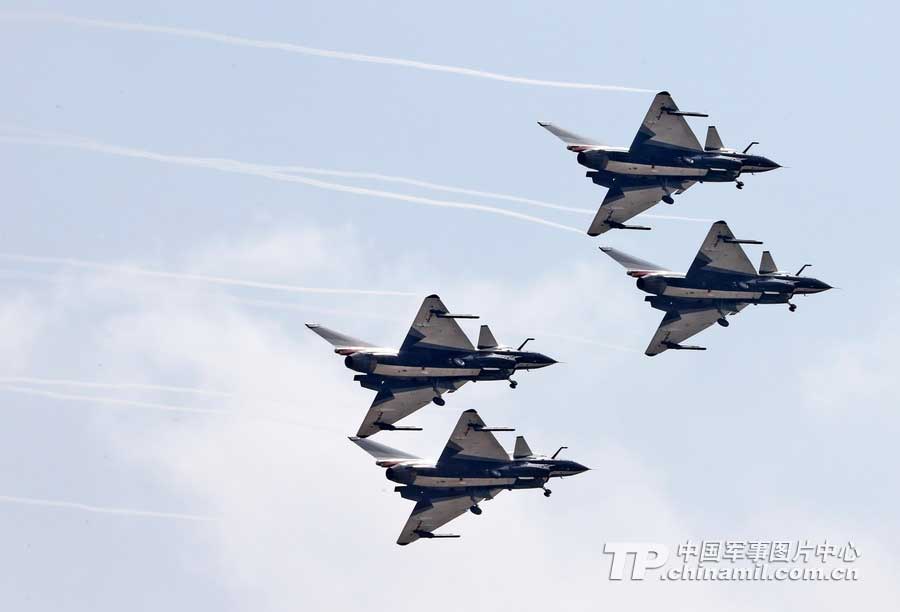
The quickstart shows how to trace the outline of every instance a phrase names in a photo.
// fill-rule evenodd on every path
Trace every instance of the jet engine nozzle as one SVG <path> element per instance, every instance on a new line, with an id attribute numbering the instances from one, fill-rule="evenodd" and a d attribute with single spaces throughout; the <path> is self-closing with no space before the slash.
<path id="1" fill-rule="evenodd" d="M 601 151 L 586 151 L 578 153 L 577 159 L 578 164 L 594 170 L 603 170 L 606 168 L 609 158 L 607 154 Z"/>
<path id="2" fill-rule="evenodd" d="M 386 473 L 386 478 L 394 482 L 402 484 L 412 484 L 415 479 L 415 470 L 413 467 L 404 465 L 399 465 L 387 468 Z"/>
<path id="3" fill-rule="evenodd" d="M 640 290 L 657 295 L 662 295 L 667 287 L 667 282 L 664 277 L 657 275 L 646 275 L 637 279 L 636 285 Z"/>
<path id="4" fill-rule="evenodd" d="M 364 373 L 373 373 L 378 363 L 377 358 L 374 356 L 369 354 L 357 352 L 349 355 L 345 358 L 345 366 L 352 370 Z"/>

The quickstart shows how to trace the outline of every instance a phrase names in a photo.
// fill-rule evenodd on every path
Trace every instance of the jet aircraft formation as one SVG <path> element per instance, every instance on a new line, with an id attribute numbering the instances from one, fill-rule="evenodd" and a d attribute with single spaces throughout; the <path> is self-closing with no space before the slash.
<path id="1" fill-rule="evenodd" d="M 513 390 L 519 384 L 512 378 L 517 372 L 543 368 L 558 362 L 542 353 L 525 350 L 529 337 L 515 348 L 501 345 L 487 325 L 482 326 L 475 346 L 456 320 L 477 319 L 478 315 L 452 313 L 436 294 L 425 297 L 399 350 L 375 345 L 314 323 L 306 326 L 331 344 L 362 387 L 377 392 L 352 441 L 372 456 L 403 498 L 417 502 L 396 543 L 405 545 L 417 540 L 460 536 L 434 531 L 468 511 L 480 516 L 480 504 L 505 490 L 540 489 L 549 497 L 549 479 L 577 475 L 589 468 L 559 456 L 564 446 L 549 457 L 534 454 L 522 436 L 517 437 L 512 455 L 503 448 L 492 432 L 514 431 L 506 427 L 487 427 L 474 409 L 463 412 L 439 458 L 433 463 L 369 439 L 381 431 L 413 431 L 421 428 L 397 423 L 428 404 L 445 405 L 444 393 L 453 393 L 469 381 L 506 381 Z M 765 157 L 748 153 L 754 141 L 740 152 L 724 147 L 715 126 L 709 126 L 703 148 L 684 117 L 708 115 L 680 110 L 668 92 L 657 93 L 630 147 L 611 147 L 544 122 L 538 124 L 565 142 L 594 183 L 609 188 L 587 232 L 594 237 L 614 229 L 652 229 L 626 222 L 662 201 L 673 205 L 674 198 L 698 182 L 733 182 L 742 189 L 741 175 L 771 171 L 781 166 Z M 725 221 L 714 222 L 687 272 L 683 275 L 605 245 L 599 248 L 625 268 L 652 307 L 666 313 L 644 354 L 652 357 L 668 350 L 706 350 L 682 342 L 714 324 L 727 328 L 730 317 L 749 305 L 784 304 L 795 312 L 794 296 L 818 293 L 832 288 L 821 280 L 801 275 L 809 263 L 794 274 L 778 270 L 769 251 L 764 251 L 757 270 L 741 246 L 761 241 L 736 238 Z"/>

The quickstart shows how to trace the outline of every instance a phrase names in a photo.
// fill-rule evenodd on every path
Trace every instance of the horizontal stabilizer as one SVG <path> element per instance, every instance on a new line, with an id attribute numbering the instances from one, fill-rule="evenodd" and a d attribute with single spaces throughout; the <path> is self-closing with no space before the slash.
<path id="1" fill-rule="evenodd" d="M 667 269 L 651 262 L 638 258 L 611 247 L 600 247 L 601 250 L 621 265 L 626 268 L 629 272 L 638 271 L 654 272 L 667 271 Z"/>

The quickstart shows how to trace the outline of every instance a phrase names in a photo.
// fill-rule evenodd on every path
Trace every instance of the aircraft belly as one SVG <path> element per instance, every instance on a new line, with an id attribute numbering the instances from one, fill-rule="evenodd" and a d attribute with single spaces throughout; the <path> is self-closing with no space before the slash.
<path id="1" fill-rule="evenodd" d="M 477 376 L 481 370 L 476 368 L 446 368 L 422 366 L 408 366 L 377 364 L 374 373 L 388 377 L 409 378 L 441 378 L 468 377 Z"/>
<path id="2" fill-rule="evenodd" d="M 458 477 L 434 476 L 425 476 L 417 475 L 413 483 L 413 485 L 430 488 L 448 488 L 471 487 L 484 487 L 507 486 L 515 483 L 516 478 L 500 478 Z"/>
<path id="3" fill-rule="evenodd" d="M 707 170 L 700 168 L 689 168 L 624 162 L 609 160 L 605 167 L 606 171 L 618 174 L 633 175 L 650 175 L 673 176 L 698 177 L 707 174 Z"/>
<path id="4" fill-rule="evenodd" d="M 714 290 L 695 288 L 677 287 L 667 286 L 662 295 L 670 297 L 688 298 L 709 299 L 745 300 L 752 301 L 760 298 L 762 294 L 760 292 L 742 291 Z"/>

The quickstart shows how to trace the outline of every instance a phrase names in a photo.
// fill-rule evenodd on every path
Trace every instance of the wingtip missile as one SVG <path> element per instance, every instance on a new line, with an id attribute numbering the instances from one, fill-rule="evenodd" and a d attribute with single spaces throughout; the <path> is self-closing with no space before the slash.
<path id="1" fill-rule="evenodd" d="M 604 223 L 613 229 L 634 230 L 639 230 L 648 231 L 652 229 L 652 228 L 648 226 L 636 225 L 629 225 L 616 221 L 608 220 L 604 222 Z M 600 234 L 589 234 L 590 235 L 595 236 Z"/>
<path id="2" fill-rule="evenodd" d="M 684 345 L 672 342 L 667 342 L 662 343 L 666 348 L 674 350 L 685 350 L 704 351 L 708 349 L 705 347 L 693 345 Z"/>
<path id="3" fill-rule="evenodd" d="M 756 240 L 750 239 L 740 239 L 727 237 L 723 237 L 723 241 L 727 243 L 736 244 L 741 244 L 760 245 L 764 244 L 763 241 Z"/>
<path id="4" fill-rule="evenodd" d="M 422 431 L 423 428 L 415 426 L 399 426 L 387 423 L 380 422 L 376 421 L 376 422 L 372 424 L 380 430 L 391 431 Z"/>
<path id="5" fill-rule="evenodd" d="M 421 538 L 429 539 L 442 538 L 460 538 L 461 536 L 457 534 L 448 533 L 444 534 L 439 534 L 423 530 L 416 530 L 412 532 Z M 406 543 L 400 544 L 405 545 Z"/>

